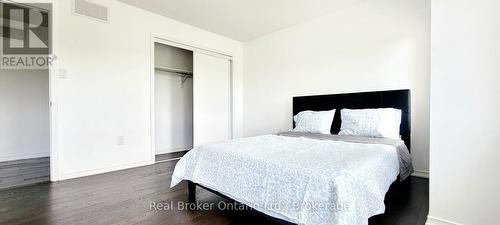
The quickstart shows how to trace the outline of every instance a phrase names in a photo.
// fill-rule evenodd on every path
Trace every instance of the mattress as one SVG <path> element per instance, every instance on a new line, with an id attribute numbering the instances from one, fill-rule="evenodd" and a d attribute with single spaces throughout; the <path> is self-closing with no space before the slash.
<path id="1" fill-rule="evenodd" d="M 400 173 L 400 154 L 397 145 L 386 143 L 378 143 L 342 140 L 331 140 L 319 137 L 296 134 L 267 135 L 236 139 L 223 142 L 206 144 L 196 147 L 179 160 L 172 176 L 171 186 L 173 187 L 183 180 L 189 180 L 216 191 L 266 214 L 295 224 L 314 225 L 330 224 L 341 225 L 367 225 L 369 217 L 385 212 L 384 197 L 390 186 L 397 178 Z"/>

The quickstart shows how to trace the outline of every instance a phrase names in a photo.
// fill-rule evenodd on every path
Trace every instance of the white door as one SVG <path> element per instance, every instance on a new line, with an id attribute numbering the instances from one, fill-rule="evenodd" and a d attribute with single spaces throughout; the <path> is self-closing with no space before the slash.
<path id="1" fill-rule="evenodd" d="M 231 78 L 231 65 L 230 60 L 201 53 L 194 52 L 193 65 L 194 72 L 193 79 L 193 140 L 194 146 L 200 145 L 206 143 L 225 140 L 231 138 L 231 90 L 230 86 Z"/>

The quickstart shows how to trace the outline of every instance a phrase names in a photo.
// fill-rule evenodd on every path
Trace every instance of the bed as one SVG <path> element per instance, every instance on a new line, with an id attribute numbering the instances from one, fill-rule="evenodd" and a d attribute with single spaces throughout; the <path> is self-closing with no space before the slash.
<path id="1" fill-rule="evenodd" d="M 183 180 L 188 180 L 190 202 L 195 202 L 195 188 L 198 186 L 246 205 L 268 216 L 290 224 L 316 225 L 323 224 L 354 225 L 368 224 L 368 218 L 385 212 L 384 197 L 392 183 L 403 180 L 413 172 L 408 146 L 410 146 L 410 90 L 389 91 L 293 97 L 293 115 L 305 110 L 326 110 L 334 108 L 362 109 L 367 108 L 393 108 L 400 109 L 402 113 L 400 129 L 401 140 L 292 132 L 235 139 L 223 142 L 206 144 L 196 147 L 179 160 L 173 173 L 171 186 L 175 186 Z M 340 129 L 340 116 L 336 113 L 332 122 L 331 133 L 336 134 Z"/>

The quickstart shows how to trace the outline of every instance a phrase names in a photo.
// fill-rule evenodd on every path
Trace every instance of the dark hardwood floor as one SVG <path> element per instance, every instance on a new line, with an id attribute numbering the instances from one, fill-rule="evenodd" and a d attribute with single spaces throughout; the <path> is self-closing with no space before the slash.
<path id="1" fill-rule="evenodd" d="M 177 205 L 187 200 L 187 184 L 183 183 L 173 188 L 169 187 L 172 174 L 176 161 L 170 161 L 148 166 L 53 183 L 47 183 L 7 190 L 0 191 L 0 224 L 94 224 L 150 224 L 181 225 L 248 225 L 252 224 L 273 225 L 277 223 L 256 212 L 249 210 L 220 210 L 216 208 L 211 210 L 177 210 L 176 206 L 172 211 L 163 206 L 163 210 L 151 210 L 151 202 Z M 370 218 L 370 225 L 424 225 L 428 209 L 428 180 L 413 177 L 406 182 L 393 186 L 386 200 L 387 207 L 386 214 Z M 198 187 L 197 192 L 199 202 L 209 203 L 228 202 L 224 199 Z"/>
<path id="2" fill-rule="evenodd" d="M 23 186 L 32 185 L 38 183 L 48 182 L 50 179 L 50 159 L 47 157 L 43 157 L 41 158 L 36 158 L 19 160 L 11 161 L 0 162 L 0 190 Z"/>
<path id="3" fill-rule="evenodd" d="M 159 154 L 155 156 L 155 160 L 156 162 L 160 162 L 173 159 L 179 158 L 181 157 L 189 151 L 187 149 L 186 151 L 182 151 L 169 153 Z"/>

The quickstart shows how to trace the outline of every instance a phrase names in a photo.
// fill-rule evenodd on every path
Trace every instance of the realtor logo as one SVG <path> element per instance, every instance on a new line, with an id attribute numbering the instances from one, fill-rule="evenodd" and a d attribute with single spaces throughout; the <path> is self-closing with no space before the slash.
<path id="1" fill-rule="evenodd" d="M 48 68 L 52 63 L 54 58 L 49 56 L 52 52 L 51 45 L 51 13 L 52 5 L 49 3 L 17 3 L 0 0 L 0 10 L 1 14 L 0 18 L 2 46 L 1 53 L 1 64 L 0 68 L 5 69 L 39 69 Z"/>

